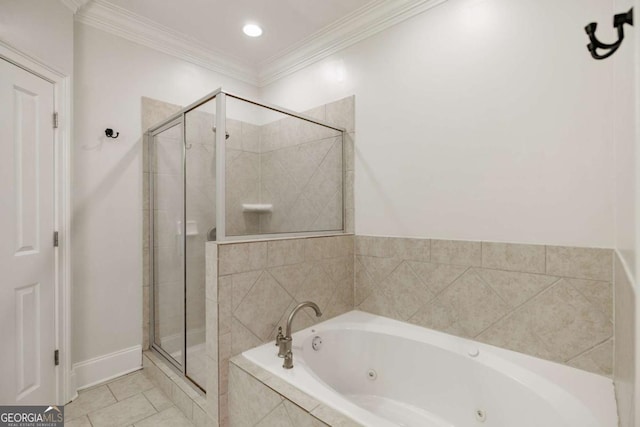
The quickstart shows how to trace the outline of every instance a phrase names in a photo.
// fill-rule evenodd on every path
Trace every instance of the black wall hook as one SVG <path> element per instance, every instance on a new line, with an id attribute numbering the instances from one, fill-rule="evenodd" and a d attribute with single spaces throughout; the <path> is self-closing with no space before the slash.
<path id="1" fill-rule="evenodd" d="M 105 129 L 105 133 L 106 137 L 115 139 L 118 138 L 119 134 L 119 132 L 116 132 L 114 136 L 114 130 L 110 128 Z"/>
<path id="2" fill-rule="evenodd" d="M 595 34 L 597 27 L 597 23 L 594 22 L 589 24 L 585 27 L 585 31 L 588 35 L 590 39 L 590 43 L 586 46 L 594 59 L 599 60 L 605 59 L 612 55 L 620 46 L 624 38 L 624 25 L 627 24 L 633 26 L 633 7 L 628 12 L 615 15 L 613 21 L 613 26 L 617 29 L 618 35 L 618 40 L 611 44 L 602 43 L 597 39 Z M 600 54 L 598 53 L 597 49 L 606 50 L 607 52 Z"/>

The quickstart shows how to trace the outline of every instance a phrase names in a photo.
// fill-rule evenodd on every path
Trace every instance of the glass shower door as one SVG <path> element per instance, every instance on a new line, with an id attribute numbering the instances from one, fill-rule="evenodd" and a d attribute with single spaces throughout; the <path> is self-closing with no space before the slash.
<path id="1" fill-rule="evenodd" d="M 186 252 L 186 358 L 185 375 L 202 389 L 206 391 L 207 365 L 206 340 L 206 302 L 205 277 L 206 267 L 205 250 L 207 242 L 216 240 L 216 175 L 215 138 L 215 97 L 213 99 L 185 114 L 185 192 L 186 238 L 185 244 Z"/>
<path id="2" fill-rule="evenodd" d="M 156 131 L 152 136 L 151 145 L 151 179 L 152 193 L 151 206 L 153 218 L 152 241 L 153 255 L 151 258 L 153 271 L 153 346 L 182 370 L 185 363 L 184 346 L 185 302 L 184 233 L 184 161 L 183 126 L 181 118 Z"/>

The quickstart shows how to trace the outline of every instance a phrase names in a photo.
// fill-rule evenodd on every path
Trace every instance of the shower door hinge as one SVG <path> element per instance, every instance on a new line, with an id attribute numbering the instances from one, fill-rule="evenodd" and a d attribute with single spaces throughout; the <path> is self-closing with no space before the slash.
<path id="1" fill-rule="evenodd" d="M 59 232 L 57 231 L 55 231 L 53 237 L 53 243 L 54 247 L 59 247 Z"/>
<path id="2" fill-rule="evenodd" d="M 57 112 L 54 112 L 53 115 L 53 128 L 56 129 L 59 127 L 59 116 Z"/>
<path id="3" fill-rule="evenodd" d="M 54 360 L 55 366 L 58 366 L 60 362 L 59 361 L 59 350 L 56 349 L 54 352 Z"/>

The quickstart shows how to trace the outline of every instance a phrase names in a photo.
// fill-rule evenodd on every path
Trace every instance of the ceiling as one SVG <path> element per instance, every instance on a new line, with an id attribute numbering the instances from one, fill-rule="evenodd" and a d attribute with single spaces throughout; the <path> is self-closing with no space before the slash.
<path id="1" fill-rule="evenodd" d="M 373 0 L 191 0 L 169 1 L 147 0 L 106 0 L 107 2 L 162 25 L 198 41 L 211 49 L 239 59 L 246 63 L 254 65 L 283 52 L 298 42 L 371 2 Z M 251 38 L 243 34 L 242 27 L 249 22 L 260 24 L 264 31 L 262 37 Z"/>
<path id="2" fill-rule="evenodd" d="M 74 13 L 76 21 L 107 32 L 216 72 L 259 87 L 263 87 L 417 15 L 446 2 L 448 0 L 59 0 Z M 264 30 L 263 37 L 251 38 L 243 34 L 242 27 L 249 22 L 259 24 Z"/>

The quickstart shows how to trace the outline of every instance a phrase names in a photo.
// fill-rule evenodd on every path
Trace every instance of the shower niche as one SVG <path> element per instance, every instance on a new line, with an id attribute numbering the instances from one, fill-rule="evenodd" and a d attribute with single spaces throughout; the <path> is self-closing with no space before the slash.
<path id="1" fill-rule="evenodd" d="M 324 106 L 301 114 L 234 95 L 219 89 L 191 105 L 176 112 L 146 132 L 146 159 L 148 163 L 149 197 L 148 218 L 149 345 L 202 391 L 207 389 L 205 246 L 210 241 L 254 240 L 293 236 L 334 234 L 352 230 L 345 220 L 353 211 L 347 198 L 345 163 L 345 143 L 349 137 L 344 128 L 327 121 Z"/>

